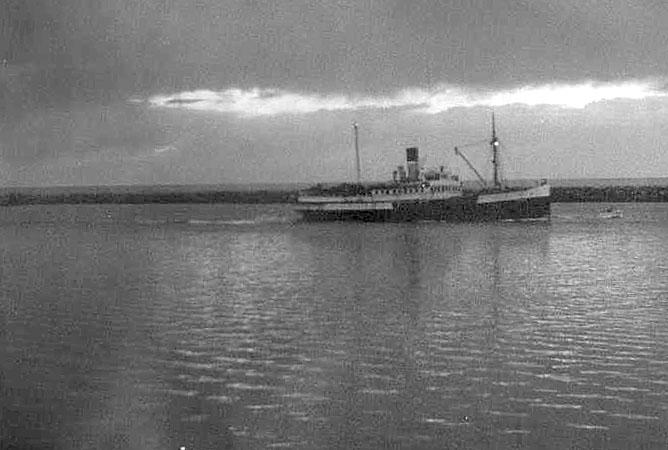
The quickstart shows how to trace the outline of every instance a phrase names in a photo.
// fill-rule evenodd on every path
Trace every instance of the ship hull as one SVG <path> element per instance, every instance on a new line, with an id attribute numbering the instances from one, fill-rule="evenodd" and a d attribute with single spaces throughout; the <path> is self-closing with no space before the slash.
<path id="1" fill-rule="evenodd" d="M 367 202 L 340 204 L 300 205 L 299 210 L 306 221 L 360 221 L 373 222 L 377 221 L 398 222 L 405 222 L 425 220 L 456 222 L 478 222 L 512 220 L 549 219 L 551 204 L 549 186 L 542 186 L 537 188 L 500 193 L 484 194 L 472 194 L 448 199 L 387 202 Z"/>

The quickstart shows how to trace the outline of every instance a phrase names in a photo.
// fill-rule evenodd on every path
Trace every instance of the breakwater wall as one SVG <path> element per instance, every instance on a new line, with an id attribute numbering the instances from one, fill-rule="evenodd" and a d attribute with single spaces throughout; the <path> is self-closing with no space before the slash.
<path id="1" fill-rule="evenodd" d="M 247 203 L 251 204 L 270 203 L 296 203 L 296 191 L 270 191 L 260 190 L 258 191 L 206 191 L 184 192 L 124 192 L 120 193 L 108 192 L 83 192 L 53 193 L 45 192 L 37 194 L 32 193 L 12 192 L 0 195 L 0 205 L 6 206 L 19 205 L 74 204 L 121 204 L 176 203 Z"/>
<path id="2" fill-rule="evenodd" d="M 295 203 L 297 196 L 297 190 L 250 190 L 242 191 L 220 190 L 153 192 L 149 191 L 139 192 L 118 192 L 108 191 L 86 192 L 51 192 L 48 188 L 37 191 L 6 190 L 0 193 L 0 206 L 51 204 L 136 204 L 159 203 L 245 203 L 252 204 Z M 553 202 L 668 202 L 668 186 L 611 186 L 589 187 L 557 187 L 551 189 Z"/>
<path id="3" fill-rule="evenodd" d="M 668 186 L 603 186 L 599 187 L 552 187 L 551 194 L 553 202 L 668 202 Z"/>

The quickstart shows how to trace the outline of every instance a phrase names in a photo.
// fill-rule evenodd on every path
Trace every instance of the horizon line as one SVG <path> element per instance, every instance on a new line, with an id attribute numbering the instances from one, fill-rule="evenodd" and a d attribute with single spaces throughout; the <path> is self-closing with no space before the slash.
<path id="1" fill-rule="evenodd" d="M 174 184 L 170 183 L 162 184 L 118 184 L 96 185 L 48 185 L 42 186 L 38 185 L 22 186 L 0 186 L 0 191 L 15 189 L 93 189 L 116 188 L 130 188 L 134 189 L 145 188 L 180 188 L 215 187 L 235 186 L 240 187 L 267 186 L 312 185 L 317 184 L 357 184 L 352 180 L 341 180 L 337 181 L 320 181 L 262 182 L 238 182 L 216 183 L 184 184 Z M 521 182 L 545 180 L 549 182 L 560 182 L 569 181 L 573 182 L 582 181 L 591 181 L 596 182 L 622 180 L 647 180 L 666 181 L 666 186 L 668 186 L 668 176 L 664 177 L 595 177 L 561 178 L 539 177 L 506 179 L 505 181 L 510 183 L 515 182 Z M 387 182 L 389 180 L 368 180 L 361 183 L 362 184 Z M 472 178 L 461 180 L 465 183 L 477 181 Z"/>

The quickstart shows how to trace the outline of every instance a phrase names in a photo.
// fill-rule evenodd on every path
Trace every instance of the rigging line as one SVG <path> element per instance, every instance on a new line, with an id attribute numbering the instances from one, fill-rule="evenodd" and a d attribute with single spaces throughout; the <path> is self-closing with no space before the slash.
<path id="1" fill-rule="evenodd" d="M 484 188 L 486 187 L 486 183 L 485 180 L 475 167 L 468 159 L 464 154 L 458 147 L 455 147 L 455 154 L 459 156 L 464 160 L 471 170 L 475 173 L 478 178 L 478 183 Z"/>
<path id="2" fill-rule="evenodd" d="M 464 148 L 480 145 L 484 144 L 488 144 L 488 141 L 486 140 L 483 140 L 479 141 L 468 143 L 461 145 L 456 146 L 461 149 Z"/>

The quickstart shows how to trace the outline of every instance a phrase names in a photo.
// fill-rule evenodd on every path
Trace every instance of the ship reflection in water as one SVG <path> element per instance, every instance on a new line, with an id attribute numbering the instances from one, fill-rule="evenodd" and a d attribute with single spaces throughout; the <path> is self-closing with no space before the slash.
<path id="1" fill-rule="evenodd" d="M 138 449 L 301 448 L 619 448 L 663 446 L 668 432 L 668 279 L 668 207 L 663 204 L 626 206 L 623 220 L 600 220 L 600 206 L 554 205 L 551 223 L 450 224 L 446 223 L 305 223 L 284 221 L 291 208 L 245 209 L 238 206 L 115 206 L 109 220 L 106 206 L 41 207 L 3 211 L 2 301 L 0 438 L 3 448 L 134 448 Z M 168 224 L 174 215 L 192 218 Z"/>

